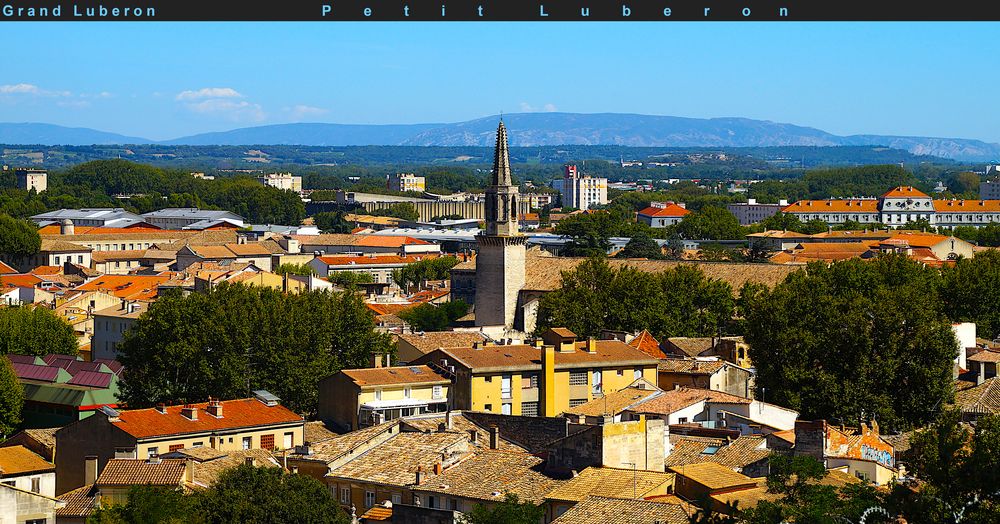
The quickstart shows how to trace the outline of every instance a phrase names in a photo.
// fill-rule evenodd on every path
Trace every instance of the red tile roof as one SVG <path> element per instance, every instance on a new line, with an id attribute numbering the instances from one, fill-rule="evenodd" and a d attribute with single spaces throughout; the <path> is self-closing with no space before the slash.
<path id="1" fill-rule="evenodd" d="M 15 274 L 19 272 L 13 268 L 2 261 L 0 261 L 0 275 Z"/>
<path id="2" fill-rule="evenodd" d="M 405 367 L 401 366 L 395 367 L 347 369 L 341 372 L 359 386 L 410 384 L 425 383 L 429 384 L 448 383 L 449 380 L 439 375 L 427 365 Z"/>
<path id="3" fill-rule="evenodd" d="M 875 199 L 857 199 L 835 200 L 802 200 L 792 203 L 781 210 L 786 213 L 826 213 L 830 212 L 847 213 L 878 213 L 878 201 Z"/>
<path id="4" fill-rule="evenodd" d="M 169 280 L 169 276 L 156 275 L 150 276 L 124 275 L 103 275 L 75 289 L 83 291 L 105 291 L 119 298 L 137 300 L 153 300 L 157 295 L 157 289 L 158 285 Z"/>
<path id="5" fill-rule="evenodd" d="M 475 372 L 487 372 L 499 369 L 538 369 L 541 365 L 541 348 L 528 345 L 486 345 L 476 349 L 468 346 L 445 348 L 438 350 L 447 354 L 460 363 L 470 368 Z M 632 365 L 646 366 L 656 364 L 656 360 L 644 353 L 618 340 L 596 340 L 596 353 L 591 353 L 586 350 L 587 342 L 577 342 L 573 352 L 554 351 L 554 358 L 556 369 L 562 369 L 586 367 L 610 367 Z M 428 359 L 427 355 L 418 360 Z"/>
<path id="6" fill-rule="evenodd" d="M 628 344 L 654 358 L 659 359 L 667 358 L 666 354 L 660 349 L 660 344 L 647 330 L 643 330 L 640 334 L 631 341 Z"/>
<path id="7" fill-rule="evenodd" d="M 140 235 L 152 232 L 174 232 L 170 230 L 164 230 L 147 223 L 138 223 L 132 226 L 123 228 L 96 227 L 82 226 L 74 226 L 74 235 L 95 234 L 129 235 L 133 234 Z M 38 229 L 39 235 L 61 235 L 61 224 L 51 224 Z"/>
<path id="8" fill-rule="evenodd" d="M 927 194 L 920 191 L 911 186 L 898 186 L 888 191 L 882 195 L 882 198 L 930 198 Z"/>
<path id="9" fill-rule="evenodd" d="M 439 254 L 432 254 L 410 255 L 403 256 L 388 254 L 380 254 L 376 255 L 330 255 L 317 257 L 320 261 L 328 265 L 335 266 L 360 265 L 401 264 L 407 264 L 428 259 L 437 258 Z"/>
<path id="10" fill-rule="evenodd" d="M 947 213 L 951 212 L 958 213 L 995 212 L 1000 212 L 1000 200 L 954 200 L 934 200 L 934 209 L 939 213 Z"/>
<path id="11" fill-rule="evenodd" d="M 62 274 L 62 266 L 39 266 L 28 272 L 35 275 L 51 275 Z"/>
<path id="12" fill-rule="evenodd" d="M 143 485 L 166 486 L 180 486 L 184 479 L 186 466 L 184 459 L 163 459 L 155 463 L 140 459 L 110 459 L 96 481 L 96 486 L 124 486 Z"/>
<path id="13" fill-rule="evenodd" d="M 0 288 L 29 287 L 27 288 L 35 287 L 42 282 L 42 279 L 36 276 L 28 274 L 12 274 L 8 275 L 0 275 Z"/>
<path id="14" fill-rule="evenodd" d="M 14 476 L 31 473 L 46 471 L 54 471 L 55 466 L 37 454 L 21 445 L 0 448 L 0 476 Z"/>
<path id="15" fill-rule="evenodd" d="M 674 203 L 671 203 L 662 207 L 655 206 L 651 206 L 639 211 L 640 215 L 652 217 L 682 217 L 692 212 Z"/>
<path id="16" fill-rule="evenodd" d="M 224 416 L 219 419 L 208 414 L 205 409 L 209 403 L 192 404 L 198 409 L 197 420 L 191 420 L 181 415 L 182 405 L 168 406 L 165 415 L 154 408 L 121 411 L 119 419 L 112 423 L 120 429 L 137 438 L 196 433 L 249 427 L 304 422 L 303 418 L 282 405 L 268 406 L 255 398 L 221 401 Z"/>

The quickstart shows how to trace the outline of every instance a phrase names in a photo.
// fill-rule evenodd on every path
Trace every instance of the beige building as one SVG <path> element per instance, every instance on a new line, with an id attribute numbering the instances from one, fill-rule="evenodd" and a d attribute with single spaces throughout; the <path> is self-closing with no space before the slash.
<path id="1" fill-rule="evenodd" d="M 417 176 L 411 173 L 398 173 L 387 176 L 387 189 L 391 191 L 408 192 L 425 192 L 425 177 Z"/>
<path id="2" fill-rule="evenodd" d="M 91 354 L 94 359 L 117 359 L 117 348 L 125 334 L 142 314 L 148 310 L 149 303 L 136 301 L 121 301 L 117 305 L 97 311 L 93 315 L 93 336 L 91 344 Z"/>
<path id="3" fill-rule="evenodd" d="M 17 181 L 17 188 L 28 191 L 34 190 L 39 193 L 47 190 L 47 172 L 43 170 L 33 169 L 15 169 L 15 174 Z"/>
<path id="4" fill-rule="evenodd" d="M 320 381 L 319 386 L 319 416 L 324 422 L 343 429 L 354 430 L 406 416 L 447 411 L 450 380 L 426 365 L 402 367 L 381 367 L 343 370 Z"/>
<path id="5" fill-rule="evenodd" d="M 171 406 L 161 405 L 155 408 L 119 411 L 103 407 L 94 415 L 64 427 L 55 433 L 59 451 L 56 455 L 57 477 L 56 492 L 61 493 L 84 486 L 84 461 L 87 456 L 97 456 L 101 465 L 114 458 L 146 458 L 185 448 L 207 447 L 223 451 L 250 449 L 289 449 L 303 443 L 303 418 L 280 404 L 277 398 L 265 391 L 257 391 L 254 398 Z"/>
<path id="6" fill-rule="evenodd" d="M 438 349 L 416 360 L 413 364 L 432 364 L 455 374 L 452 403 L 454 408 L 510 415 L 553 416 L 611 392 L 626 388 L 640 377 L 655 384 L 657 360 L 618 340 L 591 340 L 577 342 L 575 334 L 563 328 L 548 331 L 535 345 L 502 345 L 479 343 L 469 346 Z"/>
<path id="7" fill-rule="evenodd" d="M 443 331 L 441 332 L 412 332 L 398 334 L 396 342 L 396 357 L 400 364 L 411 362 L 437 349 L 448 347 L 471 346 L 476 343 L 483 343 L 487 340 L 484 335 L 477 331 Z"/>
<path id="8" fill-rule="evenodd" d="M 302 191 L 302 176 L 295 176 L 290 173 L 272 173 L 263 175 L 256 177 L 257 181 L 266 186 L 273 187 L 282 190 L 288 190 L 298 192 Z"/>

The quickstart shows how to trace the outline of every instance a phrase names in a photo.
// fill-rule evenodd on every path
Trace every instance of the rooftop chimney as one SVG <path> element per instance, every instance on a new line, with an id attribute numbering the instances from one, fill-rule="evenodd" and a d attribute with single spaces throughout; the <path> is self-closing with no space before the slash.
<path id="1" fill-rule="evenodd" d="M 159 455 L 150 455 L 147 460 L 148 465 L 149 464 L 160 464 L 161 462 Z"/>
<path id="2" fill-rule="evenodd" d="M 499 428 L 495 425 L 490 427 L 490 449 L 498 449 L 499 443 Z"/>
<path id="3" fill-rule="evenodd" d="M 218 399 L 214 399 L 210 397 L 209 399 L 208 406 L 206 410 L 208 414 L 214 417 L 219 418 L 223 418 L 223 408 L 220 401 Z"/>
<path id="4" fill-rule="evenodd" d="M 93 455 L 85 456 L 85 485 L 92 485 L 96 483 L 98 466 L 98 457 Z"/>
<path id="5" fill-rule="evenodd" d="M 424 473 L 422 467 L 423 466 L 418 466 L 415 477 L 415 483 L 416 485 L 420 485 L 424 479 Z"/>
<path id="6" fill-rule="evenodd" d="M 587 340 L 586 351 L 591 354 L 597 354 L 597 340 L 593 337 L 591 337 Z"/>
<path id="7" fill-rule="evenodd" d="M 244 464 L 248 466 L 254 466 L 254 458 L 249 456 L 244 458 Z"/>
<path id="8" fill-rule="evenodd" d="M 155 408 L 159 413 L 164 414 L 167 412 L 165 403 L 158 403 Z"/>
<path id="9" fill-rule="evenodd" d="M 198 408 L 192 405 L 188 404 L 182 407 L 181 413 L 182 415 L 192 421 L 198 421 Z"/>
<path id="10" fill-rule="evenodd" d="M 443 471 L 443 466 L 441 462 L 437 462 L 434 466 L 434 470 L 433 470 L 435 475 L 440 475 Z"/>
<path id="11" fill-rule="evenodd" d="M 473 445 L 478 443 L 478 431 L 475 429 L 472 429 L 468 430 L 470 441 Z"/>
<path id="12" fill-rule="evenodd" d="M 451 411 L 449 411 L 451 410 L 447 411 L 445 417 L 445 421 L 446 429 L 451 430 L 453 426 L 453 415 Z"/>
<path id="13" fill-rule="evenodd" d="M 382 353 L 377 352 L 372 354 L 371 361 L 371 368 L 380 368 L 384 366 L 383 355 Z"/>

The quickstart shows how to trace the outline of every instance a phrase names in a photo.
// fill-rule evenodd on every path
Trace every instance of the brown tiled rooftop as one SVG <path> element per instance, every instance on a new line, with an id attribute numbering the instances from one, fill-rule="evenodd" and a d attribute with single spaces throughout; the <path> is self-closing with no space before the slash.
<path id="1" fill-rule="evenodd" d="M 404 341 L 423 353 L 428 353 L 438 348 L 449 347 L 470 346 L 476 342 L 481 342 L 485 341 L 485 336 L 477 331 L 468 332 L 456 331 L 443 331 L 437 332 L 405 333 L 398 335 L 399 339 Z"/>
<path id="2" fill-rule="evenodd" d="M 321 442 L 339 436 L 339 434 L 330 430 L 323 421 L 311 421 L 304 424 L 304 441 L 313 444 Z"/>
<path id="3" fill-rule="evenodd" d="M 679 505 L 654 502 L 601 497 L 589 497 L 575 505 L 558 518 L 554 520 L 552 524 L 626 524 L 649 523 L 657 522 L 661 524 L 688 524 L 689 518 L 683 507 Z"/>
<path id="4" fill-rule="evenodd" d="M 124 486 L 143 485 L 166 486 L 180 486 L 184 479 L 185 471 L 185 459 L 162 459 L 157 463 L 152 463 L 146 460 L 138 459 L 112 459 L 107 462 L 96 483 L 97 486 Z"/>
<path id="5" fill-rule="evenodd" d="M 509 493 L 517 496 L 519 500 L 540 503 L 548 492 L 563 482 L 545 475 L 541 471 L 542 459 L 526 453 L 494 450 L 481 450 L 446 469 L 441 474 L 413 489 L 422 490 L 482 501 L 494 501 L 503 500 L 505 494 Z"/>
<path id="6" fill-rule="evenodd" d="M 255 398 L 221 401 L 224 416 L 217 418 L 208 414 L 206 410 L 208 403 L 191 404 L 198 410 L 198 420 L 191 420 L 181 414 L 182 405 L 166 406 L 166 413 L 161 413 L 155 408 L 121 411 L 118 420 L 111 423 L 136 438 L 144 438 L 240 428 L 244 428 L 301 422 L 303 418 L 282 405 L 268 406 Z"/>
<path id="7" fill-rule="evenodd" d="M 629 411 L 642 414 L 651 414 L 666 415 L 699 402 L 706 400 L 731 403 L 749 404 L 751 400 L 744 398 L 718 391 L 697 388 L 681 387 L 676 389 L 664 391 L 661 395 L 656 396 L 629 409 Z"/>
<path id="8" fill-rule="evenodd" d="M 742 474 L 738 473 L 727 467 L 713 462 L 703 462 L 694 464 L 668 467 L 668 469 L 679 476 L 683 476 L 712 490 L 731 488 L 742 486 L 752 486 L 756 484 L 755 480 Z"/>
<path id="9" fill-rule="evenodd" d="M 497 370 L 540 369 L 541 363 L 541 348 L 527 345 L 486 345 L 476 349 L 468 346 L 447 348 L 441 350 L 476 372 Z M 555 368 L 593 367 L 595 363 L 626 366 L 631 365 L 654 365 L 657 361 L 644 353 L 620 341 L 614 340 L 596 341 L 596 353 L 586 351 L 587 342 L 577 342 L 575 351 L 569 352 L 555 351 Z"/>
<path id="10" fill-rule="evenodd" d="M 637 498 L 642 498 L 648 493 L 665 485 L 672 486 L 675 479 L 675 473 L 605 467 L 588 467 L 574 477 L 550 492 L 545 498 L 553 500 L 576 502 L 583 500 L 589 496 L 597 496 L 632 499 L 634 493 Z M 658 491 L 667 492 L 666 488 Z"/>
<path id="11" fill-rule="evenodd" d="M 969 356 L 967 360 L 977 362 L 984 362 L 995 363 L 1000 362 L 1000 351 L 983 350 L 973 355 Z"/>
<path id="12" fill-rule="evenodd" d="M 426 472 L 429 481 L 433 481 L 432 474 L 434 465 L 442 461 L 443 456 L 448 457 L 467 452 L 468 446 L 468 436 L 454 433 L 400 433 L 327 474 L 328 477 L 343 478 L 395 486 L 407 486 L 415 483 L 415 473 L 419 467 Z"/>
<path id="13" fill-rule="evenodd" d="M 460 412 L 452 412 L 452 428 L 447 431 L 469 435 L 471 431 L 476 431 L 476 439 L 478 447 L 485 447 L 489 445 L 490 434 L 489 429 L 478 425 Z M 438 416 L 429 416 L 423 415 L 401 418 L 400 422 L 405 428 L 423 432 L 435 432 L 439 430 L 440 424 L 445 422 L 446 416 L 442 414 Z M 499 446 L 500 451 L 521 452 L 528 451 L 523 447 L 518 445 L 507 439 L 501 431 Z"/>
<path id="14" fill-rule="evenodd" d="M 63 519 L 77 518 L 80 519 L 85 519 L 97 508 L 95 497 L 96 488 L 92 485 L 87 485 L 70 491 L 59 496 L 59 500 L 65 501 L 65 506 L 56 508 L 56 517 Z"/>
<path id="15" fill-rule="evenodd" d="M 450 380 L 439 375 L 427 365 L 418 365 L 416 366 L 406 366 L 375 368 L 347 369 L 341 371 L 356 384 L 361 387 L 387 385 L 414 384 L 448 384 Z"/>
<path id="16" fill-rule="evenodd" d="M 662 350 L 659 343 L 647 330 L 643 330 L 640 334 L 627 343 L 631 346 L 642 351 L 653 358 L 660 359 L 666 358 L 667 356 Z"/>
<path id="17" fill-rule="evenodd" d="M 977 385 L 956 391 L 955 396 L 954 404 L 963 411 L 981 413 L 1000 413 L 1000 377 L 993 377 L 984 381 L 983 384 Z"/>
<path id="18" fill-rule="evenodd" d="M 13 446 L 0 448 L 0 476 L 7 477 L 46 471 L 54 471 L 54 465 L 30 450 L 22 446 Z"/>
<path id="19" fill-rule="evenodd" d="M 569 409 L 564 413 L 569 414 L 596 417 L 606 415 L 617 415 L 629 407 L 661 392 L 658 388 L 645 388 L 629 387 L 618 391 L 605 394 L 602 398 L 597 398 L 575 407 Z"/>
<path id="20" fill-rule="evenodd" d="M 771 452 L 764 446 L 764 436 L 742 436 L 729 443 L 720 439 L 700 439 L 693 437 L 682 437 L 675 441 L 671 438 L 673 448 L 665 461 L 666 466 L 678 466 L 706 462 L 714 462 L 730 468 L 741 468 L 767 458 Z M 706 454 L 706 449 L 710 446 L 718 448 L 714 453 Z"/>
<path id="21" fill-rule="evenodd" d="M 659 361 L 658 366 L 659 371 L 677 373 L 705 375 L 713 374 L 725 366 L 726 362 L 722 360 L 702 360 L 679 358 L 667 358 Z"/>

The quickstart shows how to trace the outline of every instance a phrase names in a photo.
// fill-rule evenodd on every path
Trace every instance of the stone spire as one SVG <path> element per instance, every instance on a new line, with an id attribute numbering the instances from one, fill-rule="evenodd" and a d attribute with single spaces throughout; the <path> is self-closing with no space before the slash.
<path id="1" fill-rule="evenodd" d="M 511 186 L 512 182 L 509 155 L 507 131 L 501 118 L 497 132 L 493 168 L 490 185 L 497 186 Z"/>

